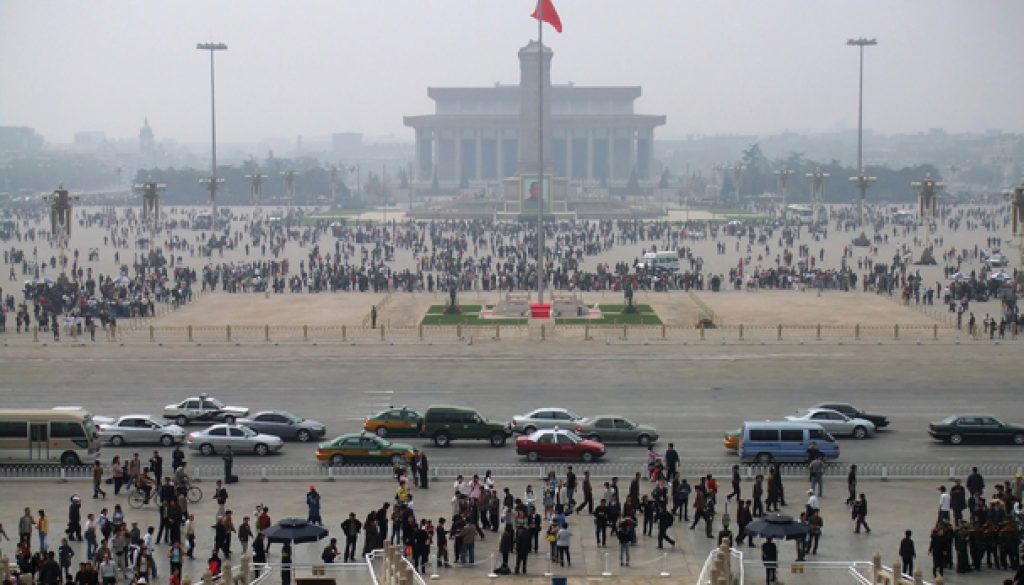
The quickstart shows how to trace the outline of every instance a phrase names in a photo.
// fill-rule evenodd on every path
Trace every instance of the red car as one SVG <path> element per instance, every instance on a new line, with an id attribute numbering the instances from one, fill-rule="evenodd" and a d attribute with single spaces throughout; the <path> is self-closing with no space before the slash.
<path id="1" fill-rule="evenodd" d="M 558 459 L 591 462 L 603 456 L 606 452 L 605 446 L 600 442 L 582 438 L 571 431 L 554 429 L 537 430 L 533 434 L 516 437 L 516 450 L 519 455 L 525 455 L 529 461 L 537 461 L 541 459 Z"/>

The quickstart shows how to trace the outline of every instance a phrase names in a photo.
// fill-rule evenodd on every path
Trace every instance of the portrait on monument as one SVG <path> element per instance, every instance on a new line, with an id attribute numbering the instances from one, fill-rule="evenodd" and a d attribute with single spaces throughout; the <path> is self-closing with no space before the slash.
<path id="1" fill-rule="evenodd" d="M 551 207 L 551 175 L 544 175 L 540 181 L 536 175 L 520 175 L 520 194 L 522 210 L 525 212 L 531 210 L 536 211 L 541 204 L 544 210 L 550 211 Z"/>

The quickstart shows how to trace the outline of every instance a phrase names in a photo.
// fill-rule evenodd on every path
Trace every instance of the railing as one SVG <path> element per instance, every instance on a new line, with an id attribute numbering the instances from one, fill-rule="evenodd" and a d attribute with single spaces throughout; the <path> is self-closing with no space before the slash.
<path id="1" fill-rule="evenodd" d="M 905 343 L 990 341 L 976 329 L 975 334 L 938 324 L 775 324 L 741 324 L 706 328 L 674 325 L 613 325 L 561 324 L 556 321 L 517 325 L 500 324 L 391 326 L 380 322 L 377 327 L 339 325 L 335 326 L 206 325 L 161 326 L 141 324 L 134 326 L 119 326 L 114 330 L 99 331 L 95 342 L 87 335 L 61 336 L 61 344 L 112 342 L 160 345 L 167 344 L 350 344 L 469 343 L 484 341 L 556 339 L 582 341 L 600 340 L 607 343 L 726 344 L 806 343 L 823 342 L 854 343 Z M 0 333 L 0 343 L 55 343 L 47 333 L 34 329 L 20 334 L 8 327 L 6 333 Z M 1022 338 L 1014 324 L 996 342 L 1014 342 Z"/>
<path id="2" fill-rule="evenodd" d="M 233 474 L 247 480 L 267 481 L 310 480 L 326 481 L 393 478 L 393 467 L 389 465 L 357 465 L 338 467 L 315 463 L 299 464 L 282 464 L 271 463 L 234 465 Z M 935 463 L 858 463 L 858 478 L 868 480 L 900 480 L 933 479 L 949 480 L 966 477 L 974 466 L 984 475 L 1011 478 L 1024 469 L 1019 463 L 968 463 L 955 465 Z M 505 464 L 445 464 L 432 464 L 430 474 L 435 479 L 477 475 L 490 471 L 493 476 L 510 479 L 542 479 L 551 471 L 564 476 L 568 465 L 537 463 Z M 54 465 L 0 465 L 0 480 L 61 481 L 92 479 L 92 466 L 61 467 Z M 587 470 L 594 478 L 631 477 L 637 472 L 647 473 L 646 465 L 641 463 L 594 463 L 572 465 L 577 475 Z M 734 462 L 709 462 L 683 463 L 679 469 L 682 476 L 730 476 Z M 198 464 L 190 467 L 193 481 L 202 482 L 222 478 L 223 466 Z M 779 466 L 783 478 L 807 478 L 807 466 L 800 464 L 783 464 Z M 749 482 L 759 475 L 767 476 L 770 465 L 743 464 L 740 473 Z M 847 463 L 826 464 L 825 476 L 845 479 L 848 470 Z"/>
<path id="3" fill-rule="evenodd" d="M 804 575 L 808 573 L 833 572 L 842 572 L 847 574 L 852 581 L 860 585 L 943 585 L 944 581 L 942 577 L 938 577 L 934 583 L 923 580 L 920 569 L 915 570 L 914 576 L 902 574 L 899 561 L 894 562 L 892 566 L 886 566 L 881 563 L 881 556 L 876 553 L 872 561 L 780 561 L 775 563 L 776 568 L 779 573 L 789 573 L 795 575 Z M 756 560 L 744 560 L 743 564 L 763 569 L 765 562 Z M 712 581 L 700 581 L 698 585 L 717 585 Z M 809 582 L 821 582 L 812 578 Z M 717 549 L 711 553 L 716 553 Z"/>

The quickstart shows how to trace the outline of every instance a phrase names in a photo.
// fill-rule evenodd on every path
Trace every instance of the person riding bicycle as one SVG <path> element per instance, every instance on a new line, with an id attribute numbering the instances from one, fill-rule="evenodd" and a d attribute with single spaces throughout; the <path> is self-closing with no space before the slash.
<path id="1" fill-rule="evenodd" d="M 154 481 L 149 472 L 149 468 L 145 467 L 136 479 L 136 487 L 145 494 L 144 504 L 148 504 L 154 487 Z"/>
<path id="2" fill-rule="evenodd" d="M 186 470 L 187 464 L 186 462 L 182 462 L 181 466 L 175 469 L 173 479 L 175 487 L 181 495 L 186 495 L 190 487 L 191 479 Z"/>

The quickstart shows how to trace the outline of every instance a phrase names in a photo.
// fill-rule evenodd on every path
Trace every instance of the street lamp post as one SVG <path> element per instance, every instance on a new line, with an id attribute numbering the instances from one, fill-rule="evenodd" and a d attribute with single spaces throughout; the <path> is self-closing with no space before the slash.
<path id="1" fill-rule="evenodd" d="M 821 209 L 824 199 L 823 193 L 825 179 L 830 178 L 830 173 L 823 172 L 819 167 L 812 173 L 807 173 L 806 177 L 810 180 L 811 190 L 812 227 L 817 225 L 820 219 Z"/>
<path id="2" fill-rule="evenodd" d="M 360 194 L 361 196 L 361 169 L 359 164 L 356 164 L 349 167 L 348 170 L 350 172 L 355 172 L 357 177 L 356 187 L 355 192 L 355 197 L 357 201 L 361 201 Z"/>
<path id="3" fill-rule="evenodd" d="M 1003 190 L 1003 195 L 1010 204 L 1011 208 L 1011 219 L 1012 233 L 1014 237 L 1018 237 L 1018 245 L 1019 261 L 1024 267 L 1024 180 L 1020 185 L 1012 189 Z"/>
<path id="4" fill-rule="evenodd" d="M 142 216 L 143 222 L 149 226 L 151 232 L 155 233 L 159 222 L 160 210 L 160 192 L 166 188 L 166 185 L 152 181 L 132 185 L 133 189 L 142 195 L 143 202 L 142 209 Z"/>
<path id="5" fill-rule="evenodd" d="M 859 190 L 858 213 L 858 224 L 864 226 L 864 205 L 867 187 L 874 181 L 874 177 L 866 177 L 864 172 L 862 152 L 863 120 L 863 81 L 864 59 L 864 47 L 877 45 L 877 39 L 869 39 L 861 37 L 857 39 L 848 39 L 847 46 L 855 46 L 859 48 L 859 88 L 858 111 L 858 140 L 857 169 L 858 175 L 849 179 L 855 183 Z"/>
<path id="6" fill-rule="evenodd" d="M 228 48 L 225 43 L 197 43 L 196 49 L 210 52 L 210 76 L 211 98 L 211 174 L 209 178 L 202 181 L 209 186 L 213 218 L 213 226 L 215 230 L 217 223 L 217 209 L 216 196 L 217 186 L 224 181 L 217 178 L 216 139 L 215 89 L 215 78 L 214 57 L 215 51 L 222 51 Z"/>
<path id="7" fill-rule="evenodd" d="M 51 234 L 57 238 L 60 256 L 61 272 L 63 278 L 66 274 L 66 248 L 70 237 L 73 220 L 72 201 L 78 200 L 79 196 L 70 192 L 61 184 L 56 190 L 51 193 L 43 195 L 43 198 L 49 202 L 51 207 Z"/>
<path id="8" fill-rule="evenodd" d="M 929 264 L 934 260 L 931 241 L 932 233 L 932 226 L 937 216 L 937 202 L 938 192 L 945 187 L 944 183 L 935 181 L 928 172 L 922 181 L 912 181 L 911 186 L 919 193 L 919 205 L 918 214 L 921 221 L 925 223 L 926 231 L 926 241 L 921 260 L 922 264 Z"/>
<path id="9" fill-rule="evenodd" d="M 740 205 L 740 186 L 742 175 L 746 168 L 744 164 L 740 162 L 736 162 L 731 168 L 733 176 L 736 202 L 738 208 Z"/>
<path id="10" fill-rule="evenodd" d="M 787 214 L 786 211 L 787 207 L 788 191 L 789 178 L 796 172 L 787 168 L 774 171 L 778 178 L 782 199 L 782 218 L 785 219 Z"/>
<path id="11" fill-rule="evenodd" d="M 269 175 L 261 174 L 257 168 L 251 175 L 245 175 L 245 179 L 249 180 L 250 184 L 250 190 L 251 200 L 260 205 L 262 201 L 263 190 L 262 189 L 264 181 L 268 178 Z"/>

